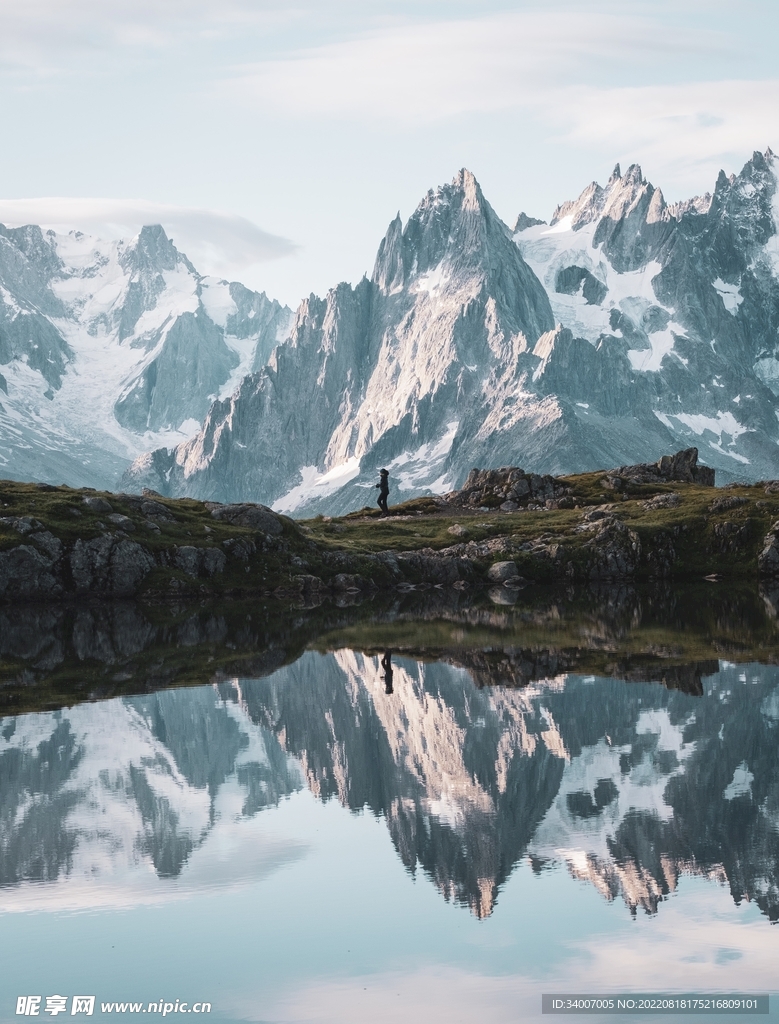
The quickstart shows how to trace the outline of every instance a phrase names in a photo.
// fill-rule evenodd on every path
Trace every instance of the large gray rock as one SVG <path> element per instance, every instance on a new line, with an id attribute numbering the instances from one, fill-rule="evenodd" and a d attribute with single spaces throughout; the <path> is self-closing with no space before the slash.
<path id="1" fill-rule="evenodd" d="M 156 565 L 151 554 L 138 543 L 127 539 L 118 540 L 109 534 L 86 541 L 80 538 L 75 542 L 70 555 L 70 565 L 75 591 L 80 594 L 94 593 L 115 596 L 130 596 L 136 593 L 141 582 Z"/>
<path id="2" fill-rule="evenodd" d="M 62 594 L 64 589 L 53 559 L 35 548 L 27 544 L 22 544 L 7 551 L 0 552 L 0 598 L 5 600 L 26 599 L 42 599 L 58 597 Z"/>
<path id="3" fill-rule="evenodd" d="M 172 559 L 174 566 L 193 578 L 203 574 L 210 577 L 216 574 L 223 572 L 226 565 L 227 559 L 224 552 L 216 548 L 204 548 L 192 546 L 181 546 L 173 548 Z"/>
<path id="4" fill-rule="evenodd" d="M 602 519 L 594 522 L 592 526 L 593 534 L 584 545 L 587 558 L 587 574 L 591 580 L 606 579 L 627 579 L 634 578 L 640 569 L 642 548 L 638 534 L 612 515 Z"/>
<path id="5" fill-rule="evenodd" d="M 609 472 L 607 482 L 611 489 L 619 490 L 619 482 L 639 484 L 649 483 L 682 482 L 695 483 L 706 486 L 715 486 L 715 469 L 698 464 L 699 451 L 695 446 L 670 455 L 664 455 L 654 463 L 625 466 Z"/>
<path id="6" fill-rule="evenodd" d="M 110 503 L 105 499 L 98 496 L 87 495 L 82 498 L 82 503 L 93 512 L 100 513 L 112 513 L 113 509 Z"/>
<path id="7" fill-rule="evenodd" d="M 486 576 L 491 583 L 498 583 L 502 584 L 519 577 L 519 571 L 514 561 L 499 561 L 490 566 Z"/>
<path id="8" fill-rule="evenodd" d="M 764 538 L 763 547 L 758 557 L 758 571 L 761 577 L 779 577 L 779 521 L 776 521 Z"/>
<path id="9" fill-rule="evenodd" d="M 215 506 L 211 511 L 212 518 L 229 523 L 236 526 L 242 526 L 263 532 L 273 537 L 280 536 L 284 529 L 279 515 L 263 505 L 251 504 L 243 504 Z"/>

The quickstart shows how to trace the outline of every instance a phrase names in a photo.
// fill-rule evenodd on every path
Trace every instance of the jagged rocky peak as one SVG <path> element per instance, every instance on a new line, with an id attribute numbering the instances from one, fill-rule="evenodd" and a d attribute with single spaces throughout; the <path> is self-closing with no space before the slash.
<path id="1" fill-rule="evenodd" d="M 605 200 L 606 190 L 593 180 L 582 192 L 576 200 L 567 201 L 557 206 L 551 218 L 550 225 L 555 226 L 565 219 L 570 217 L 570 227 L 575 231 L 599 217 Z"/>
<path id="2" fill-rule="evenodd" d="M 407 286 L 411 280 L 428 274 L 446 262 L 451 272 L 477 267 L 492 239 L 499 235 L 507 238 L 508 230 L 486 200 L 473 173 L 462 168 L 450 183 L 429 191 L 403 229 L 399 213 L 391 223 L 379 249 L 372 279 L 384 292 L 393 292 Z"/>
<path id="3" fill-rule="evenodd" d="M 737 201 L 742 207 L 750 205 L 754 208 L 762 201 L 771 200 L 777 189 L 777 163 L 775 155 L 769 147 L 764 154 L 758 151 L 754 152 L 751 158 L 744 166 L 738 175 L 732 174 L 728 176 L 720 169 L 716 184 L 713 199 L 714 204 Z"/>
<path id="4" fill-rule="evenodd" d="M 727 176 L 720 170 L 708 215 L 713 264 L 720 278 L 726 281 L 737 282 L 742 274 L 754 270 L 754 262 L 761 263 L 765 254 L 764 246 L 776 234 L 779 227 L 775 204 L 777 192 L 777 165 L 775 156 L 769 149 L 765 155 L 756 150 L 738 175 Z"/>
<path id="5" fill-rule="evenodd" d="M 646 213 L 646 219 L 651 223 L 650 210 L 654 215 L 655 220 L 662 219 L 666 207 L 661 193 L 643 175 L 640 165 L 632 163 L 623 176 L 610 179 L 601 213 L 602 217 L 618 220 L 628 217 L 633 211 L 639 209 Z"/>
<path id="6" fill-rule="evenodd" d="M 10 228 L 0 225 L 0 283 L 13 297 L 12 306 L 15 301 L 23 307 L 36 308 L 47 315 L 62 316 L 65 308 L 50 289 L 50 279 L 61 272 L 62 264 L 56 252 L 37 225 L 29 225 L 17 228 Z"/>
<path id="7" fill-rule="evenodd" d="M 514 225 L 513 230 L 514 235 L 531 227 L 545 225 L 547 222 L 541 219 L 530 216 L 523 211 L 518 216 Z"/>
<path id="8" fill-rule="evenodd" d="M 569 217 L 572 230 L 578 230 L 589 224 L 607 217 L 612 220 L 619 220 L 630 215 L 633 211 L 640 208 L 646 220 L 651 223 L 668 218 L 667 208 L 661 192 L 657 190 L 644 178 L 640 164 L 631 164 L 623 176 L 617 163 L 605 187 L 594 181 L 587 186 L 576 200 L 565 202 L 556 208 L 551 220 L 552 227 Z"/>
<path id="9" fill-rule="evenodd" d="M 702 195 L 679 201 L 669 204 L 667 208 L 669 216 L 677 220 L 681 220 L 685 215 L 699 216 L 707 214 L 711 206 L 713 195 L 707 191 Z"/>
<path id="10" fill-rule="evenodd" d="M 120 264 L 130 278 L 124 305 L 114 314 L 121 341 L 132 335 L 142 314 L 154 307 L 166 288 L 165 273 L 182 269 L 197 278 L 197 273 L 187 257 L 178 251 L 160 224 L 144 226 L 138 234 L 119 257 Z"/>
<path id="11" fill-rule="evenodd" d="M 8 228 L 0 223 L 0 236 L 8 240 L 14 248 L 36 267 L 38 272 L 50 276 L 54 276 L 62 271 L 63 265 L 50 238 L 45 236 L 38 225 L 26 225 L 16 228 Z"/>
<path id="12" fill-rule="evenodd" d="M 196 273 L 194 268 L 186 256 L 179 252 L 160 224 L 145 225 L 125 250 L 120 259 L 121 264 L 128 273 L 152 274 L 167 270 L 174 270 L 180 265 L 184 265 L 191 273 Z"/>
<path id="13" fill-rule="evenodd" d="M 603 251 L 617 272 L 622 273 L 636 270 L 656 258 L 672 233 L 672 219 L 661 190 L 657 189 L 645 178 L 639 165 L 634 163 L 619 177 L 617 167 L 601 197 L 597 213 L 586 221 L 582 220 L 581 225 L 597 220 L 597 226 L 592 238 L 593 247 L 603 246 Z"/>
<path id="14" fill-rule="evenodd" d="M 755 149 L 751 157 L 744 165 L 739 173 L 727 175 L 724 170 L 720 170 L 715 188 L 715 199 L 737 188 L 742 196 L 749 198 L 754 195 L 754 189 L 766 189 L 773 190 L 776 186 L 776 158 L 770 149 L 764 154 Z"/>
<path id="15" fill-rule="evenodd" d="M 402 288 L 404 279 L 403 256 L 403 228 L 399 211 L 389 226 L 386 234 L 379 246 L 372 279 L 377 286 L 384 292 L 392 292 Z"/>

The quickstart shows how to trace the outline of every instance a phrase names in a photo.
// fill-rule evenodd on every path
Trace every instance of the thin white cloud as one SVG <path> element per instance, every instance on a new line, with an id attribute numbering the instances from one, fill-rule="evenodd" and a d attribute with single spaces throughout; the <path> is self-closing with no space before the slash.
<path id="1" fill-rule="evenodd" d="M 638 160 L 656 169 L 670 188 L 696 187 L 704 175 L 713 182 L 720 165 L 733 169 L 757 147 L 776 146 L 779 136 L 779 80 L 711 80 L 711 65 L 734 48 L 721 32 L 699 28 L 670 30 L 661 20 L 603 10 L 565 11 L 558 7 L 470 19 L 402 25 L 237 69 L 222 87 L 228 96 L 284 118 L 328 118 L 398 126 L 421 126 L 481 113 L 535 117 L 548 126 L 549 139 L 612 153 L 615 160 Z M 707 81 L 692 80 L 692 63 L 707 71 Z M 659 84 L 632 84 L 644 78 Z"/>
<path id="2" fill-rule="evenodd" d="M 70 64 L 75 57 L 82 71 L 93 62 L 110 61 L 123 51 L 137 56 L 147 54 L 199 38 L 218 38 L 220 34 L 243 31 L 248 27 L 260 30 L 292 22 L 298 17 L 298 11 L 276 0 L 222 0 L 217 4 L 210 0 L 53 0 L 0 0 L 0 53 L 5 71 L 13 68 L 49 74 Z"/>
<path id="3" fill-rule="evenodd" d="M 383 119 L 396 122 L 421 124 L 463 114 L 536 106 L 557 89 L 573 82 L 592 79 L 606 60 L 613 74 L 619 68 L 649 67 L 654 62 L 716 52 L 724 44 L 720 34 L 705 30 L 668 32 L 664 26 L 640 16 L 560 10 L 514 13 L 464 20 L 409 24 L 239 68 L 226 87 L 232 97 L 247 99 L 286 116 L 320 116 Z"/>
<path id="4" fill-rule="evenodd" d="M 701 179 L 703 171 L 711 178 L 711 188 L 720 166 L 734 171 L 755 148 L 777 147 L 779 134 L 779 79 L 758 81 L 712 81 L 627 88 L 599 89 L 584 87 L 562 91 L 550 98 L 545 108 L 548 116 L 560 129 L 560 140 L 568 144 L 592 146 L 612 152 L 615 159 L 630 159 L 663 168 L 664 183 L 670 180 L 682 187 L 689 181 Z"/>
<path id="5" fill-rule="evenodd" d="M 289 240 L 266 232 L 246 218 L 221 212 L 131 200 L 50 197 L 33 199 L 0 200 L 0 223 L 13 227 L 31 223 L 60 232 L 78 230 L 107 239 L 130 238 L 145 224 L 161 224 L 180 250 L 186 254 L 201 273 L 228 278 L 240 277 L 248 268 L 293 255 L 298 247 Z"/>

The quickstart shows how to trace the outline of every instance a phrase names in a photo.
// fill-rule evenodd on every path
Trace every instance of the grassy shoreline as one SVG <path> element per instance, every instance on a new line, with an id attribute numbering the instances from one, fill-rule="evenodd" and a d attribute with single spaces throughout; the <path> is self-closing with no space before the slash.
<path id="1" fill-rule="evenodd" d="M 79 598 L 88 594 L 155 599 L 199 596 L 264 596 L 315 604 L 330 597 L 398 587 L 481 587 L 569 582 L 674 580 L 689 581 L 709 577 L 756 582 L 760 574 L 759 558 L 779 514 L 779 494 L 766 484 L 732 485 L 724 489 L 684 482 L 626 483 L 617 494 L 604 488 L 603 472 L 558 478 L 567 491 L 566 507 L 503 510 L 462 508 L 438 498 L 418 498 L 394 507 L 386 519 L 369 508 L 341 517 L 294 521 L 257 505 L 227 505 L 152 495 L 138 496 L 0 480 L 0 601 Z M 509 566 L 503 573 L 493 571 L 497 562 Z"/>

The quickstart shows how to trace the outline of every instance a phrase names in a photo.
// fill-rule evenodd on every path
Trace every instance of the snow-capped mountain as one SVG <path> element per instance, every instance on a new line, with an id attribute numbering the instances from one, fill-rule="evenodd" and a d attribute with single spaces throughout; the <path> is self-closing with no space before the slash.
<path id="1" fill-rule="evenodd" d="M 277 349 L 267 367 L 243 379 L 233 396 L 213 404 L 199 433 L 172 450 L 162 448 L 139 457 L 125 480 L 130 487 L 146 484 L 166 493 L 224 500 L 260 500 L 284 511 L 344 511 L 369 501 L 377 467 L 388 466 L 394 485 L 393 500 L 458 487 L 471 468 L 516 465 L 542 472 L 571 472 L 653 460 L 663 453 L 694 444 L 721 481 L 779 476 L 779 260 L 777 158 L 770 151 L 754 154 L 738 176 L 720 175 L 713 194 L 669 206 L 636 165 L 615 172 L 604 187 L 593 182 L 576 200 L 559 206 L 548 225 L 522 213 L 513 232 L 496 216 L 470 171 L 428 194 L 405 226 L 394 220 L 379 248 L 373 275 L 353 288 L 342 283 L 322 300 L 312 296 L 299 306 L 289 340 Z"/>
<path id="2" fill-rule="evenodd" d="M 470 171 L 426 195 L 405 226 L 396 217 L 380 244 L 372 277 L 304 300 L 294 315 L 260 293 L 200 276 L 159 227 L 147 227 L 132 241 L 107 243 L 74 232 L 62 236 L 31 227 L 0 231 L 0 475 L 113 488 L 133 458 L 123 486 L 221 500 L 258 500 L 290 512 L 343 511 L 371 501 L 377 468 L 390 468 L 393 500 L 456 488 L 474 466 L 520 465 L 529 471 L 570 472 L 654 460 L 661 454 L 694 445 L 722 481 L 779 476 L 779 198 L 776 156 L 756 152 L 738 176 L 719 175 L 713 193 L 670 205 L 635 165 L 557 208 L 548 224 L 521 213 L 512 231 L 496 216 Z"/>
<path id="3" fill-rule="evenodd" d="M 562 864 L 609 899 L 621 897 L 630 909 L 653 912 L 686 872 L 729 885 L 735 900 L 752 899 L 771 920 L 779 920 L 779 756 L 776 741 L 779 701 L 775 667 L 725 664 L 703 680 L 701 697 L 651 684 L 569 675 L 540 679 L 521 688 L 476 685 L 468 668 L 396 657 L 390 693 L 378 658 L 343 649 L 325 656 L 311 652 L 263 679 L 245 679 L 2 719 L 0 726 L 0 888 L 4 906 L 84 906 L 164 900 L 197 886 L 236 885 L 273 865 L 274 851 L 256 843 L 255 817 L 304 786 L 319 800 L 337 799 L 348 810 L 368 809 L 385 820 L 396 851 L 409 871 L 421 870 L 446 897 L 483 916 L 491 913 L 501 887 L 521 859 L 529 857 L 536 871 Z"/>
<path id="4" fill-rule="evenodd" d="M 268 367 L 245 379 L 232 397 L 213 406 L 200 433 L 171 453 L 158 451 L 137 461 L 130 479 L 153 481 L 168 492 L 220 497 L 251 493 L 283 510 L 303 504 L 310 488 L 324 493 L 387 462 L 410 489 L 447 488 L 447 460 L 455 435 L 482 413 L 485 386 L 500 389 L 499 374 L 516 359 L 515 348 L 555 327 L 548 297 L 469 172 L 463 171 L 449 185 L 428 194 L 404 229 L 397 217 L 380 246 L 372 279 L 364 279 L 354 288 L 342 283 L 323 300 L 312 296 L 300 305 L 289 341 L 275 352 Z"/>
<path id="5" fill-rule="evenodd" d="M 201 276 L 159 226 L 144 227 L 132 240 L 107 242 L 75 231 L 63 235 L 34 226 L 12 229 L 0 228 L 0 476 L 112 488 L 135 455 L 159 444 L 175 444 L 193 433 L 215 399 L 231 392 L 245 374 L 264 365 L 273 347 L 288 334 L 292 311 L 238 284 Z"/>

